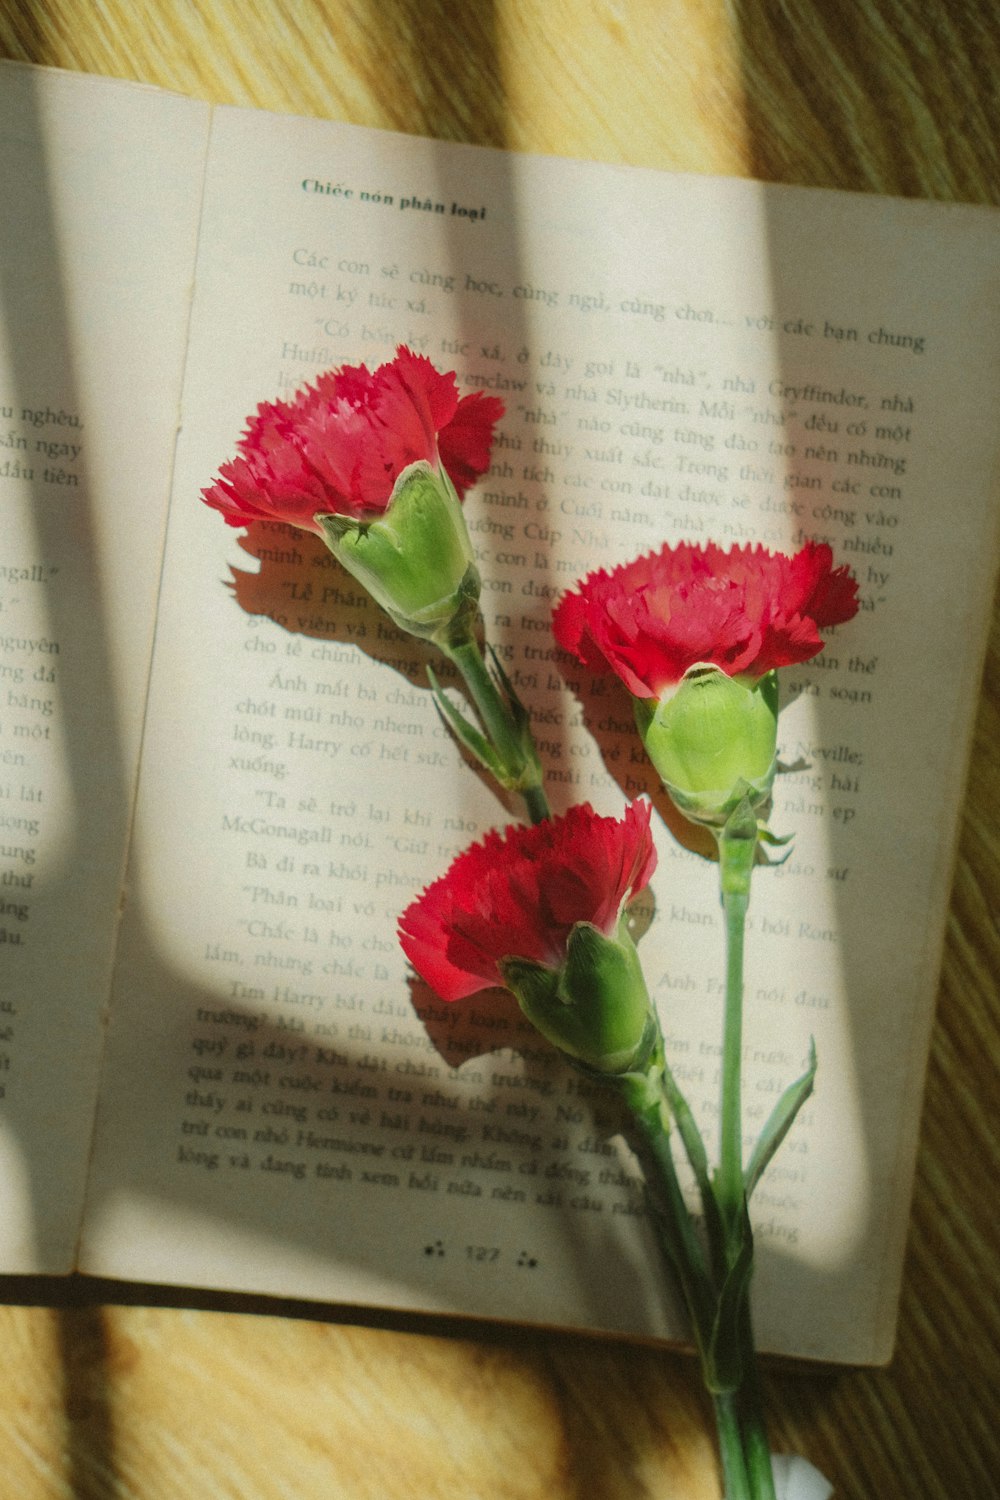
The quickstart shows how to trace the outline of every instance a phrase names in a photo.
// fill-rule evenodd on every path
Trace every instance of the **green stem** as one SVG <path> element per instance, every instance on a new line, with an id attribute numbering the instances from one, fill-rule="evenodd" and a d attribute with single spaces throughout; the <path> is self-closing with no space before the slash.
<path id="1" fill-rule="evenodd" d="M 516 751 L 516 743 L 513 739 L 512 728 L 506 706 L 501 699 L 474 637 L 469 635 L 461 640 L 441 647 L 459 670 L 474 702 L 488 736 L 499 750 Z"/>
<path id="2" fill-rule="evenodd" d="M 725 892 L 723 898 L 726 927 L 726 992 L 722 1059 L 720 1149 L 718 1188 L 727 1221 L 731 1224 L 735 1210 L 743 1195 L 742 1124 L 742 1049 L 743 959 L 747 897 L 739 892 Z"/>
<path id="3" fill-rule="evenodd" d="M 750 1245 L 741 1178 L 732 1218 L 727 1218 L 718 1180 L 705 1188 L 720 1217 L 723 1263 L 710 1262 L 678 1182 L 669 1129 L 668 1093 L 661 1093 L 661 1073 L 666 1067 L 659 1027 L 643 1069 L 603 1080 L 614 1084 L 626 1103 L 634 1128 L 632 1142 L 643 1170 L 652 1212 L 650 1221 L 684 1302 L 701 1360 L 704 1382 L 713 1397 L 726 1500 L 775 1500 L 770 1451 L 763 1419 L 756 1371 L 748 1293 L 748 1268 L 745 1258 Z M 749 878 L 733 873 L 736 885 Z M 736 948 L 742 954 L 742 927 Z M 732 872 L 727 865 L 726 885 Z"/>
<path id="4" fill-rule="evenodd" d="M 522 792 L 526 805 L 531 823 L 535 824 L 547 820 L 552 814 L 543 787 L 539 785 L 526 787 Z"/>
<path id="5" fill-rule="evenodd" d="M 716 1423 L 725 1487 L 725 1500 L 756 1500 L 755 1492 L 751 1487 L 737 1412 L 737 1398 L 729 1393 L 715 1395 L 714 1404 Z"/>
<path id="6" fill-rule="evenodd" d="M 630 1102 L 631 1113 L 639 1135 L 639 1155 L 654 1211 L 652 1222 L 662 1249 L 676 1276 L 702 1360 L 706 1381 L 712 1379 L 708 1362 L 715 1307 L 715 1294 L 706 1268 L 704 1253 L 677 1178 L 669 1136 L 659 1117 L 658 1108 Z"/>
<path id="7" fill-rule="evenodd" d="M 720 1158 L 716 1189 L 732 1257 L 737 1254 L 741 1234 L 748 1234 L 742 1153 L 742 1034 L 745 932 L 751 879 L 757 844 L 757 822 L 748 801 L 736 809 L 719 836 L 720 880 L 726 927 L 726 988 L 721 1091 Z M 733 1488 L 733 1495 L 747 1494 L 751 1500 L 775 1500 L 771 1455 L 763 1418 L 755 1355 L 747 1284 L 742 1293 L 731 1334 L 738 1347 L 739 1386 L 732 1396 L 732 1409 L 717 1413 L 727 1487 L 743 1482 L 747 1489 Z M 733 1443 L 730 1422 L 735 1420 L 743 1473 L 730 1480 L 725 1445 Z"/>
<path id="8" fill-rule="evenodd" d="M 744 943 L 750 884 L 757 839 L 756 819 L 748 802 L 743 802 L 735 811 L 719 834 L 720 880 L 726 930 L 726 990 L 721 1079 L 720 1122 L 720 1152 L 717 1185 L 720 1204 L 727 1226 L 732 1228 L 742 1213 L 744 1197 L 742 1136 L 742 1091 L 741 1087 Z"/>
<path id="9" fill-rule="evenodd" d="M 638 1151 L 654 1210 L 652 1222 L 665 1255 L 673 1271 L 685 1303 L 699 1351 L 706 1385 L 712 1390 L 725 1489 L 725 1500 L 776 1500 L 769 1445 L 763 1419 L 748 1300 L 744 1299 L 737 1318 L 740 1377 L 738 1388 L 719 1392 L 713 1340 L 720 1296 L 707 1268 L 703 1248 L 678 1182 L 668 1134 L 657 1111 L 630 1088 L 624 1092 L 639 1136 Z"/>
<path id="10" fill-rule="evenodd" d="M 509 702 L 505 702 L 484 660 L 474 635 L 469 631 L 458 639 L 439 642 L 441 649 L 459 670 L 478 713 L 487 736 L 509 777 L 509 783 L 523 795 L 532 824 L 540 822 L 550 817 L 550 810 L 543 786 L 540 761 L 531 736 L 526 713 L 514 698 L 514 705 L 520 715 L 520 723 Z"/>
<path id="11" fill-rule="evenodd" d="M 776 1500 L 770 1448 L 764 1421 L 760 1386 L 755 1358 L 750 1308 L 748 1302 L 743 1309 L 740 1332 L 744 1375 L 739 1397 L 742 1444 L 753 1500 Z"/>

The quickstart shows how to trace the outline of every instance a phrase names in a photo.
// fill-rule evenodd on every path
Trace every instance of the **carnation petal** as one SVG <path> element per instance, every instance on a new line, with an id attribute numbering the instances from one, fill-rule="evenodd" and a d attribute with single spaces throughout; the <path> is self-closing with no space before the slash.
<path id="1" fill-rule="evenodd" d="M 760 677 L 775 668 L 807 660 L 823 647 L 818 628 L 846 622 L 858 611 L 857 586 L 847 567 L 832 569 L 832 553 L 828 545 L 809 543 L 791 558 L 759 546 L 738 545 L 726 550 L 712 542 L 702 546 L 681 542 L 609 571 L 597 570 L 558 603 L 552 623 L 557 642 L 587 667 L 613 670 L 636 698 L 663 697 L 698 662 L 714 664 L 731 676 Z"/>
<path id="2" fill-rule="evenodd" d="M 572 808 L 562 817 L 491 833 L 459 855 L 447 872 L 417 897 L 400 919 L 400 942 L 411 963 L 444 1000 L 454 1000 L 504 982 L 498 965 L 509 957 L 559 967 L 573 926 L 585 921 L 609 936 L 615 929 L 623 908 L 648 882 L 657 862 L 650 832 L 650 804 L 641 801 L 629 805 L 622 820 L 598 816 L 588 804 Z"/>
<path id="3" fill-rule="evenodd" d="M 442 461 L 460 495 L 488 468 L 494 427 L 503 410 L 502 403 L 479 393 L 459 399 L 454 373 L 441 374 L 429 359 L 400 345 L 393 360 L 370 372 L 363 364 L 326 372 L 284 401 L 260 404 L 248 421 L 237 446 L 237 455 L 202 493 L 206 503 L 221 512 L 230 525 L 245 525 L 254 519 L 277 520 L 318 531 L 313 516 L 337 514 L 362 519 L 386 509 L 399 475 L 411 464 L 424 461 L 436 469 Z"/>
<path id="4" fill-rule="evenodd" d="M 452 419 L 438 433 L 438 449 L 441 461 L 461 498 L 489 467 L 495 425 L 504 414 L 504 404 L 497 398 L 476 392 L 459 399 Z"/>

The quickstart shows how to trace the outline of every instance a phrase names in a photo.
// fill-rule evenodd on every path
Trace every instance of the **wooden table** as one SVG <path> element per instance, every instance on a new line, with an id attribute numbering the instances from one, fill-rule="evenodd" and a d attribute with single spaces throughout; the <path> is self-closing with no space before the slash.
<path id="1" fill-rule="evenodd" d="M 145 81 L 202 97 L 494 145 L 660 167 L 977 202 L 997 202 L 1000 191 L 1000 13 L 994 0 L 467 0 L 288 0 L 280 6 L 256 0 L 0 0 L 0 51 L 9 57 Z M 640 1500 L 640 1496 L 706 1500 L 719 1495 L 710 1414 L 693 1361 L 665 1352 L 513 1330 L 484 1330 L 229 1298 L 200 1299 L 105 1285 L 8 1280 L 0 1323 L 6 1370 L 0 1394 L 0 1500 L 82 1497 L 398 1500 Z M 1000 634 L 995 628 L 986 670 L 952 904 L 926 1103 L 897 1355 L 888 1371 L 776 1370 L 768 1374 L 768 1405 L 775 1447 L 803 1453 L 836 1480 L 839 1500 L 985 1500 L 1000 1495 L 1000 1443 L 993 1405 L 1000 1377 L 995 1210 L 998 932 L 1000 772 Z"/>

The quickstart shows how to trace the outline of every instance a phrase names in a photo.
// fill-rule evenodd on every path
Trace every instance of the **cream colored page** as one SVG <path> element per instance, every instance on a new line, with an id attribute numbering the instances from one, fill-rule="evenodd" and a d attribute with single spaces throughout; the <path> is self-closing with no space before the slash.
<path id="1" fill-rule="evenodd" d="M 467 843 L 511 815 L 448 742 L 428 694 L 422 659 L 318 548 L 281 527 L 242 540 L 198 500 L 253 407 L 339 361 L 381 362 L 401 339 L 507 402 L 490 472 L 465 505 L 482 564 L 489 633 L 533 714 L 556 808 L 585 799 L 610 813 L 641 792 L 653 796 L 660 863 L 642 955 L 676 1067 L 714 1148 L 723 953 L 714 867 L 677 844 L 631 728 L 627 699 L 563 662 L 548 632 L 550 602 L 580 575 L 670 538 L 794 545 L 821 536 L 858 572 L 863 608 L 813 665 L 785 673 L 784 759 L 772 824 L 795 839 L 789 861 L 756 877 L 748 958 L 746 1061 L 747 1145 L 817 1039 L 818 1091 L 756 1196 L 758 1327 L 765 1348 L 861 1360 L 883 1354 L 891 1321 L 956 799 L 993 553 L 994 214 L 515 157 L 299 121 L 222 111 L 216 122 L 138 822 L 133 904 L 128 909 L 85 1264 L 115 1274 L 662 1334 L 678 1333 L 615 1116 L 498 1001 L 444 1008 L 411 983 L 394 938 L 397 913 Z"/>
<path id="2" fill-rule="evenodd" d="M 5 216 L 0 234 L 0 897 L 0 1270 L 64 1272 L 72 1268 L 95 1103 L 97 1074 L 142 716 L 177 412 L 207 121 L 203 107 L 131 86 L 0 63 L 0 168 Z"/>

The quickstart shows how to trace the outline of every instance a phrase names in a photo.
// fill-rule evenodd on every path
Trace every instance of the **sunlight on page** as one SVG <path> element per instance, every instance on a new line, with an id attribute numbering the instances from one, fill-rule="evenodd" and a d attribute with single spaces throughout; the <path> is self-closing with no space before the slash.
<path id="1" fill-rule="evenodd" d="M 831 1098 L 830 1079 L 836 1079 L 836 1109 L 828 1114 L 825 1129 L 810 1130 L 810 1176 L 827 1183 L 842 1210 L 821 1213 L 805 1245 L 798 1226 L 783 1221 L 782 1211 L 799 1204 L 806 1175 L 794 1138 L 782 1150 L 794 1159 L 775 1162 L 758 1191 L 755 1214 L 759 1241 L 775 1238 L 777 1247 L 820 1265 L 850 1261 L 870 1209 L 863 1120 L 859 1099 L 844 971 L 827 976 L 825 993 L 814 996 L 796 981 L 793 997 L 804 1011 L 814 1004 L 833 1009 L 838 1021 L 824 1035 L 819 1086 L 811 1117 Z M 643 137 L 649 166 L 736 176 L 751 175 L 752 154 L 745 126 L 740 47 L 731 27 L 694 5 L 685 19 L 685 70 L 671 80 L 672 92 L 692 99 L 687 108 L 664 110 L 651 98 L 648 119 L 660 138 Z M 539 37 L 519 29 L 516 7 L 503 7 L 499 27 L 503 81 L 515 138 L 522 120 L 531 120 L 532 136 L 562 154 L 607 157 L 614 138 L 614 120 L 592 118 L 586 77 L 612 64 L 620 70 L 622 37 L 631 34 L 637 47 L 647 47 L 662 22 L 662 12 L 650 13 L 644 26 L 632 12 L 625 32 L 616 28 L 608 59 L 603 61 L 588 33 L 586 53 L 575 56 L 573 34 L 565 29 L 545 39 L 577 71 L 580 111 L 567 108 L 565 88 L 557 96 L 539 84 Z M 767 451 L 757 431 L 729 437 L 721 455 L 707 434 L 687 452 L 686 469 L 715 484 L 734 480 L 752 493 L 765 482 L 774 494 L 788 494 L 799 467 L 791 444 L 787 454 Z M 785 798 L 785 814 L 775 831 L 794 834 L 797 867 L 830 868 L 835 860 L 825 822 L 813 821 L 824 805 L 825 777 L 813 767 L 794 782 L 798 796 Z M 743 256 L 748 245 L 765 247 L 756 294 L 762 320 L 778 305 L 769 258 L 766 206 L 760 203 L 758 223 L 750 229 L 744 211 L 716 227 L 721 238 L 730 237 L 733 256 L 730 289 L 738 287 L 750 303 Z M 676 354 L 680 364 L 691 349 L 690 326 L 702 309 L 669 305 L 663 294 L 664 279 L 651 270 L 642 289 L 621 309 L 657 322 L 663 337 L 663 355 Z M 785 976 L 790 966 L 779 955 L 775 969 L 757 988 L 757 1003 L 748 1004 L 746 1035 L 749 1054 L 776 1064 L 756 1085 L 779 1088 L 787 1078 L 787 1053 L 760 1044 L 759 1029 L 768 1025 L 768 1007 L 786 993 Z M 785 500 L 767 499 L 745 536 L 781 550 L 795 550 L 805 536 L 825 532 L 827 518 L 803 526 Z M 746 369 L 742 352 L 734 359 L 746 372 L 727 386 L 746 416 L 745 396 L 783 386 L 783 352 L 777 331 L 771 331 L 770 368 Z M 779 743 L 823 743 L 821 713 L 814 701 L 786 706 L 779 729 Z M 816 930 L 839 936 L 838 885 L 821 890 L 801 916 Z M 776 882 L 761 872 L 755 883 L 751 923 L 775 933 L 796 919 L 769 914 Z M 678 133 L 678 123 L 696 117 L 711 127 L 713 100 L 720 128 L 701 128 L 695 137 Z M 782 1260 L 768 1260 L 757 1281 L 781 1280 Z M 644 423 L 649 440 L 663 441 L 663 425 Z M 645 72 L 637 67 L 621 80 L 631 90 Z M 761 1099 L 750 1101 L 751 1120 L 761 1121 Z M 528 289 L 529 297 L 545 300 L 544 290 Z M 704 523 L 697 511 L 691 519 L 699 532 Z M 634 163 L 632 140 L 623 144 Z M 810 820 L 801 832 L 801 815 Z"/>
<path id="2" fill-rule="evenodd" d="M 715 405 L 722 420 L 774 419 L 773 430 L 730 433 L 721 465 L 708 433 L 674 431 L 674 440 L 693 445 L 678 460 L 681 471 L 706 481 L 686 494 L 699 504 L 711 503 L 710 488 L 726 483 L 754 498 L 757 516 L 743 535 L 794 548 L 806 537 L 829 539 L 839 560 L 853 563 L 865 588 L 865 614 L 843 649 L 829 649 L 797 686 L 809 699 L 783 715 L 782 738 L 808 766 L 784 796 L 784 818 L 776 831 L 795 833 L 797 850 L 784 877 L 807 867 L 827 884 L 804 889 L 782 916 L 769 915 L 774 936 L 782 923 L 805 951 L 831 940 L 839 948 L 820 985 L 803 986 L 799 962 L 777 952 L 776 972 L 798 975 L 788 995 L 802 1011 L 817 1007 L 823 1034 L 818 1091 L 812 1106 L 813 1187 L 830 1183 L 844 1218 L 820 1213 L 811 1245 L 764 1212 L 762 1230 L 794 1239 L 800 1259 L 847 1267 L 858 1254 L 891 1259 L 902 1233 L 899 1216 L 888 1226 L 872 1195 L 876 1181 L 883 1206 L 888 1179 L 907 1180 L 885 1151 L 888 1106 L 883 1088 L 898 1097 L 927 1037 L 921 1024 L 913 1044 L 892 1056 L 893 1015 L 916 993 L 933 989 L 934 957 L 928 969 L 921 922 L 899 896 L 905 885 L 881 877 L 885 847 L 854 857 L 862 821 L 882 814 L 886 838 L 903 837 L 900 865 L 928 860 L 914 883 L 927 891 L 947 880 L 948 851 L 912 835 L 904 802 L 929 784 L 925 768 L 901 750 L 914 739 L 864 720 L 881 698 L 886 716 L 902 710 L 915 725 L 918 713 L 895 692 L 907 653 L 904 619 L 927 641 L 928 626 L 896 592 L 902 583 L 892 559 L 910 505 L 925 498 L 927 564 L 937 553 L 933 481 L 903 478 L 930 446 L 910 417 L 931 414 L 915 393 L 924 389 L 925 314 L 947 269 L 903 290 L 901 273 L 878 239 L 840 282 L 834 302 L 814 301 L 812 277 L 828 275 L 841 245 L 836 236 L 798 256 L 783 213 L 771 234 L 772 205 L 764 204 L 759 236 L 746 233 L 746 205 L 728 223 L 735 257 L 725 285 L 745 298 L 743 323 L 773 345 L 771 375 L 754 375 L 743 353 L 723 386 L 733 399 L 733 413 Z M 711 317 L 712 298 L 671 306 L 651 269 L 640 292 L 611 311 L 647 316 L 668 330 L 671 312 L 685 319 L 673 344 L 685 357 L 696 344 L 690 324 Z M 532 46 L 516 47 L 504 28 L 504 78 L 513 118 L 527 110 L 536 126 L 550 96 L 533 85 Z M 685 159 L 683 142 L 673 143 L 669 165 L 726 172 L 747 169 L 746 143 L 729 139 L 710 162 Z M 730 91 L 738 92 L 740 63 L 732 50 L 720 71 L 710 47 L 700 87 L 726 74 Z M 773 881 L 758 879 L 753 908 L 760 924 L 768 921 Z M 552 148 L 566 149 L 566 102 L 552 106 Z M 764 260 L 754 309 L 743 255 Z M 895 650 L 887 651 L 872 618 L 896 623 Z M 702 512 L 691 506 L 679 529 L 706 530 Z M 948 324 L 940 321 L 935 352 L 950 360 Z M 525 294 L 542 302 L 556 298 L 544 278 Z M 953 804 L 955 782 L 944 775 L 933 792 Z M 562 394 L 583 401 L 577 366 Z M 663 433 L 651 421 L 632 430 L 654 440 Z M 596 155 L 607 150 L 606 122 L 600 122 L 601 143 L 587 143 Z M 578 288 L 577 307 L 606 310 Z M 766 394 L 775 400 L 769 411 L 749 408 Z M 571 374 L 548 355 L 548 375 Z M 935 925 L 929 949 L 937 957 L 941 927 Z M 582 373 L 612 373 L 611 359 Z M 873 886 L 881 892 L 878 918 L 870 905 Z M 572 68 L 572 37 L 561 37 L 562 46 Z M 588 430 L 607 432 L 610 424 L 592 420 Z M 895 1195 L 905 1220 L 905 1186 Z M 629 222 L 637 206 L 626 205 L 619 216 Z M 800 826 L 805 819 L 814 829 L 812 843 Z M 763 1185 L 758 1207 L 766 1205 L 770 1185 Z M 536 443 L 555 446 L 542 431 Z M 877 813 L 871 797 L 886 798 Z"/>
<path id="3" fill-rule="evenodd" d="M 681 1324 L 649 1267 L 655 1252 L 619 1123 L 495 995 L 466 1006 L 438 1004 L 408 973 L 394 935 L 397 914 L 466 845 L 514 815 L 455 752 L 426 688 L 427 653 L 393 627 L 327 554 L 279 525 L 236 534 L 198 500 L 254 406 L 341 362 L 377 363 L 408 339 L 460 380 L 507 401 L 489 471 L 466 500 L 491 634 L 534 720 L 556 809 L 585 800 L 612 814 L 638 794 L 653 800 L 660 862 L 642 953 L 679 1078 L 712 1138 L 717 1098 L 721 934 L 715 866 L 677 840 L 681 832 L 636 739 L 628 698 L 570 665 L 551 640 L 551 604 L 586 572 L 679 538 L 788 547 L 819 536 L 860 573 L 863 609 L 812 663 L 788 673 L 773 828 L 796 837 L 788 862 L 755 878 L 748 972 L 747 1133 L 754 1133 L 817 1039 L 821 1082 L 758 1202 L 761 1345 L 795 1353 L 860 1361 L 884 1356 L 891 1328 L 953 816 L 975 667 L 945 671 L 958 598 L 978 621 L 989 555 L 968 543 L 990 528 L 984 413 L 996 390 L 981 348 L 962 336 L 964 299 L 978 297 L 994 262 L 992 220 L 970 211 L 510 154 L 226 108 L 214 113 L 128 896 L 121 933 L 82 1262 L 92 1272 L 145 1278 L 180 1266 L 202 1285 L 229 1286 L 238 1259 L 252 1288 L 363 1303 L 391 1284 L 414 1306 L 676 1337 Z M 66 1015 L 101 1013 L 123 854 L 94 809 L 126 810 L 135 740 L 118 733 L 114 701 L 141 707 L 163 497 L 149 535 L 115 532 L 169 462 L 195 214 L 170 211 L 175 241 L 144 211 L 151 236 L 177 251 L 163 276 L 154 253 L 128 260 L 169 296 L 114 290 L 130 316 L 101 319 L 102 258 L 87 241 L 79 257 L 99 292 L 73 291 L 95 521 L 83 583 L 59 594 L 61 642 L 88 649 L 68 726 L 83 877 L 66 890 L 64 929 L 93 961 L 92 1009 L 57 946 Z M 161 136 L 178 102 L 89 81 L 98 141 Z M 214 1240 L 197 1273 L 185 1239 L 192 1214 L 230 1227 L 231 1253 Z M 124 331 L 152 308 L 159 365 L 150 374 Z M 164 187 L 192 207 L 202 186 L 195 147 Z M 142 105 L 135 131 L 119 128 L 103 91 Z M 119 435 L 136 389 L 146 393 L 125 449 Z M 934 502 L 945 489 L 962 499 L 963 525 Z M 42 561 L 79 554 L 71 532 Z M 117 235 L 131 222 L 126 204 L 107 220 Z M 53 384 L 51 410 L 73 407 Z M 301 1257 L 315 1270 L 290 1284 Z"/>

